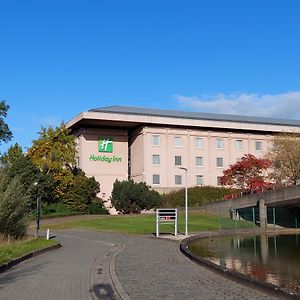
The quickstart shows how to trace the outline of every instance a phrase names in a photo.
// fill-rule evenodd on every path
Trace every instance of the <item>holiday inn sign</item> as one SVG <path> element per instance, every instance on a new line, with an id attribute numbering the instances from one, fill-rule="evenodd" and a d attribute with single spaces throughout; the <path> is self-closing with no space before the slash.
<path id="1" fill-rule="evenodd" d="M 112 137 L 99 137 L 98 142 L 98 152 L 103 152 L 112 153 L 113 151 L 113 141 Z"/>
<path id="2" fill-rule="evenodd" d="M 99 137 L 98 140 L 98 152 L 107 153 L 113 153 L 113 138 L 111 137 Z M 91 154 L 89 157 L 89 161 L 99 161 L 108 163 L 117 162 L 121 162 L 122 160 L 122 158 L 120 157 L 108 155 L 99 155 Z"/>

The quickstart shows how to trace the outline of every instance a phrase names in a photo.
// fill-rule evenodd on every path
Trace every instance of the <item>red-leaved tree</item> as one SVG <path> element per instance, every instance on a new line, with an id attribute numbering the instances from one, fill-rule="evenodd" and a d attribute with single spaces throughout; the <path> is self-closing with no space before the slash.
<path id="1" fill-rule="evenodd" d="M 267 159 L 260 159 L 251 154 L 247 154 L 242 157 L 240 161 L 232 165 L 227 169 L 223 171 L 223 175 L 221 181 L 222 185 L 227 186 L 238 188 L 244 191 L 256 191 L 266 189 L 270 189 L 274 187 L 273 183 L 267 181 L 267 170 L 271 165 L 271 161 Z"/>

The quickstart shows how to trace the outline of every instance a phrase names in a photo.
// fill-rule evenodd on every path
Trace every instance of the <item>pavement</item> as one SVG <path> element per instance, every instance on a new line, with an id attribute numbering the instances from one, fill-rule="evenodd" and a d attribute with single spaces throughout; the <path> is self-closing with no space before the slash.
<path id="1" fill-rule="evenodd" d="M 213 300 L 224 299 L 249 299 L 253 300 L 270 299 L 283 299 L 282 296 L 271 295 L 257 288 L 233 281 L 193 262 L 182 254 L 179 249 L 179 241 L 157 238 L 153 236 L 141 236 L 120 234 L 83 230 L 69 230 L 65 231 L 55 231 L 56 239 L 62 244 L 62 248 L 41 255 L 24 262 L 4 273 L 0 274 L 0 300 L 10 299 L 33 300 L 38 299 L 57 300 L 111 299 L 115 300 L 124 299 L 209 299 Z"/>

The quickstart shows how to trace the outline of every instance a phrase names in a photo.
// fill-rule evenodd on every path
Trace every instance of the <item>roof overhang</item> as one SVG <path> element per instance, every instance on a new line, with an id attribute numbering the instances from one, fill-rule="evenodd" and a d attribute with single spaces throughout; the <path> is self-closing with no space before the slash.
<path id="1" fill-rule="evenodd" d="M 294 126 L 271 124 L 251 123 L 225 120 L 217 120 L 193 119 L 174 117 L 157 116 L 119 113 L 95 111 L 91 111 L 87 112 L 83 112 L 72 119 L 66 124 L 67 128 L 70 128 L 73 132 L 83 127 L 98 127 L 132 129 L 144 126 L 156 126 L 193 128 L 202 130 L 213 129 L 219 129 L 230 131 L 244 131 L 273 133 L 286 132 L 299 132 L 300 130 L 299 126 Z"/>

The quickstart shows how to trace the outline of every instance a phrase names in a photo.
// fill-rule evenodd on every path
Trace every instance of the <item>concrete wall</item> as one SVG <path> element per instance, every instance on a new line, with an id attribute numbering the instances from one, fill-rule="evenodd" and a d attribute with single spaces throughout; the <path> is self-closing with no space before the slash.
<path id="1" fill-rule="evenodd" d="M 144 129 L 140 128 L 138 129 L 133 131 L 130 135 L 130 163 L 131 173 L 130 175 L 133 180 L 137 182 L 140 182 L 144 180 L 144 145 L 143 130 Z"/>
<path id="2" fill-rule="evenodd" d="M 201 209 L 206 212 L 210 212 L 227 216 L 229 216 L 230 209 L 251 207 L 258 205 L 259 209 L 259 215 L 260 225 L 262 229 L 267 228 L 267 207 L 283 207 L 292 208 L 299 212 L 300 202 L 300 185 L 268 191 L 261 193 L 246 194 L 241 197 L 227 200 L 221 200 L 216 202 L 204 204 Z"/>
<path id="3" fill-rule="evenodd" d="M 128 178 L 128 135 L 126 130 L 98 129 L 89 128 L 91 129 L 82 129 L 76 132 L 78 143 L 79 163 L 79 167 L 83 169 L 87 176 L 94 176 L 100 184 L 101 192 L 99 196 L 108 201 L 109 196 L 110 196 L 113 184 L 116 179 L 125 180 Z M 98 141 L 99 137 L 112 137 L 113 141 L 113 150 L 111 153 L 99 152 L 98 145 Z M 102 156 L 106 159 L 101 160 Z"/>

